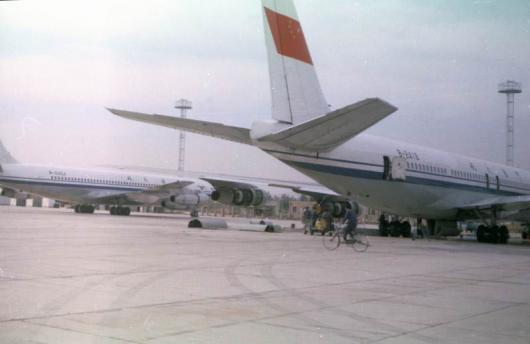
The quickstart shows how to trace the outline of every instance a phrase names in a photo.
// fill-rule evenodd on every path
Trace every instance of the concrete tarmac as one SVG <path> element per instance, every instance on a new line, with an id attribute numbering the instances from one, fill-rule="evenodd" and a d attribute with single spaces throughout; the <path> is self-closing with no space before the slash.
<path id="1" fill-rule="evenodd" d="M 348 245 L 331 252 L 324 248 L 320 237 L 311 237 L 298 233 L 266 233 L 229 230 L 216 231 L 186 228 L 187 218 L 175 216 L 147 216 L 113 217 L 104 214 L 82 215 L 65 210 L 0 207 L 0 343 L 372 343 L 530 343 L 530 250 L 528 246 L 480 244 L 466 241 L 435 241 L 369 237 L 372 245 L 366 253 L 355 253 Z"/>

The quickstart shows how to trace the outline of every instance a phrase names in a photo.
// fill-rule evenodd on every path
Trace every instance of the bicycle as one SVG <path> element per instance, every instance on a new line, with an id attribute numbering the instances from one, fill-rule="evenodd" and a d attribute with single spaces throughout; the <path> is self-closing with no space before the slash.
<path id="1" fill-rule="evenodd" d="M 326 249 L 331 250 L 335 250 L 340 246 L 342 241 L 344 241 L 343 236 L 343 227 L 337 226 L 339 228 L 329 233 L 332 235 L 325 235 L 323 238 L 323 244 Z M 345 244 L 351 245 L 353 249 L 357 252 L 362 252 L 366 251 L 370 244 L 368 240 L 365 236 L 361 234 L 356 231 L 353 232 L 352 238 L 345 241 Z"/>

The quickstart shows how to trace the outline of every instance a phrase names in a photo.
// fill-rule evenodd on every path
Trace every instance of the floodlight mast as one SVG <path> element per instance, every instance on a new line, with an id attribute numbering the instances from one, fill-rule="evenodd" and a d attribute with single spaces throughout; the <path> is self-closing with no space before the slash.
<path id="1" fill-rule="evenodd" d="M 514 110 L 515 94 L 522 93 L 522 87 L 521 83 L 516 82 L 512 80 L 509 80 L 498 85 L 498 92 L 502 94 L 506 94 L 507 98 L 507 117 L 506 121 L 507 125 L 507 131 L 506 138 L 507 142 L 506 147 L 506 164 L 509 166 L 514 166 L 514 148 L 515 150 L 514 141 Z"/>
<path id="2" fill-rule="evenodd" d="M 184 171 L 185 163 L 185 132 L 180 130 L 179 143 L 179 150 L 178 171 Z M 192 102 L 185 99 L 181 99 L 176 101 L 175 105 L 175 109 L 180 109 L 180 118 L 187 118 L 187 111 L 192 109 Z"/>

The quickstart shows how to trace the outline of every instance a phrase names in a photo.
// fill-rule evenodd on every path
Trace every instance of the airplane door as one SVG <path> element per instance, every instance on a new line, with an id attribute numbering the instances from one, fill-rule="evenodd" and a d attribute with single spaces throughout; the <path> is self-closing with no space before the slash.
<path id="1" fill-rule="evenodd" d="M 384 156 L 384 163 L 383 176 L 382 176 L 384 180 L 391 180 L 391 162 L 389 157 L 388 156 Z"/>
<path id="2" fill-rule="evenodd" d="M 406 179 L 406 170 L 407 166 L 406 159 L 402 157 L 395 157 L 392 159 L 391 166 L 391 176 L 392 180 L 396 180 L 405 181 Z"/>

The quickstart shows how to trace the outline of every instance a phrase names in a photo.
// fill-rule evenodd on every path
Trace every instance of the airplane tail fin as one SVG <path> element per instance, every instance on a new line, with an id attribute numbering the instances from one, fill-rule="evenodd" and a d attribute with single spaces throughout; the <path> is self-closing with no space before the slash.
<path id="1" fill-rule="evenodd" d="M 18 161 L 12 157 L 12 156 L 7 150 L 4 146 L 1 140 L 0 141 L 0 163 L 7 163 L 9 164 L 18 163 Z"/>
<path id="2" fill-rule="evenodd" d="M 268 56 L 272 101 L 272 117 L 279 122 L 295 125 L 305 122 L 329 112 L 328 104 L 325 99 L 321 88 L 297 13 L 293 0 L 262 0 L 266 42 Z"/>

